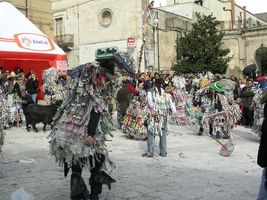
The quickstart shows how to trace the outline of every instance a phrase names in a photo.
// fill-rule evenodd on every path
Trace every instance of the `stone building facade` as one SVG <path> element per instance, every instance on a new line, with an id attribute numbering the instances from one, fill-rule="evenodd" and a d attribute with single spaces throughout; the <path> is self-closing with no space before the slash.
<path id="1" fill-rule="evenodd" d="M 151 12 L 147 10 L 149 4 L 152 0 L 100 0 L 96 1 L 84 0 L 68 1 L 70 0 L 53 0 L 52 4 L 54 23 L 54 30 L 55 41 L 64 49 L 67 54 L 70 66 L 73 67 L 93 60 L 100 56 L 107 55 L 111 52 L 120 50 L 129 52 L 136 61 L 138 71 L 159 71 L 164 70 L 169 71 L 176 62 L 177 55 L 179 52 L 176 42 L 184 33 L 191 29 L 192 23 L 196 22 L 196 11 L 205 15 L 213 14 L 221 23 L 219 28 L 227 33 L 224 39 L 224 45 L 230 49 L 233 58 L 229 64 L 228 74 L 232 73 L 238 74 L 242 68 L 255 62 L 254 56 L 256 47 L 267 45 L 265 35 L 267 23 L 248 11 L 243 7 L 235 4 L 234 0 L 165 0 L 164 6 L 156 2 L 160 7 L 154 8 Z"/>
<path id="2" fill-rule="evenodd" d="M 52 6 L 52 2 L 49 0 L 4 0 L 8 2 L 9 2 L 15 6 L 18 9 L 32 22 L 46 35 L 52 39 L 53 39 L 54 34 L 53 33 L 53 21 Z"/>
<path id="3" fill-rule="evenodd" d="M 144 16 L 146 7 L 148 3 L 143 0 L 128 1 L 125 4 L 125 0 L 103 0 L 93 1 L 79 0 L 75 1 L 63 0 L 53 0 L 54 22 L 56 41 L 66 50 L 68 57 L 70 66 L 74 66 L 94 60 L 99 52 L 118 50 L 127 51 L 137 60 L 142 41 L 143 16 Z M 128 38 L 131 39 L 129 49 L 128 46 Z"/>
<path id="4" fill-rule="evenodd" d="M 263 58 L 258 58 L 257 52 L 263 48 L 267 48 L 267 26 L 261 26 L 263 27 L 258 27 L 247 29 L 243 29 L 239 31 L 238 30 L 229 32 L 226 32 L 224 39 L 224 45 L 231 50 L 232 59 L 229 64 L 229 68 L 228 73 L 234 75 L 238 77 L 242 74 L 242 69 L 246 66 L 251 64 L 255 64 L 260 72 L 263 68 L 267 69 L 267 63 L 261 63 L 259 60 Z M 266 53 L 265 55 L 259 55 L 262 56 L 267 57 Z"/>
<path id="5" fill-rule="evenodd" d="M 146 59 L 150 64 L 147 63 L 147 70 L 151 71 L 170 71 L 172 66 L 176 63 L 177 59 L 177 44 L 177 40 L 188 31 L 192 28 L 192 20 L 188 18 L 158 8 L 154 10 L 154 17 L 147 23 L 150 24 L 150 29 L 151 30 L 150 34 L 147 38 L 147 43 L 146 48 L 147 52 L 153 53 L 152 57 L 155 59 L 153 60 Z M 153 21 L 157 22 L 153 26 Z M 150 65 L 153 68 L 149 68 Z"/>
<path id="6" fill-rule="evenodd" d="M 161 10 L 153 10 L 153 14 L 148 14 L 147 8 L 149 4 L 149 0 L 137 0 L 124 2 L 126 0 L 105 0 L 91 1 L 79 0 L 76 2 L 71 2 L 67 0 L 53 0 L 53 7 L 54 17 L 55 40 L 67 53 L 70 66 L 76 66 L 80 64 L 95 60 L 99 56 L 98 52 L 104 52 L 108 50 L 112 50 L 126 51 L 133 56 L 136 61 L 137 71 L 158 70 L 170 69 L 176 58 L 176 51 L 175 42 L 179 33 L 175 30 L 170 29 L 166 24 L 166 19 L 180 18 L 181 23 L 187 19 L 176 14 Z"/>
<path id="7" fill-rule="evenodd" d="M 217 20 L 221 22 L 218 28 L 225 32 L 224 43 L 224 47 L 230 48 L 230 55 L 232 56 L 232 60 L 229 63 L 229 68 L 227 74 L 232 75 L 240 76 L 244 67 L 251 64 L 256 64 L 259 70 L 265 66 L 260 66 L 259 62 L 256 62 L 257 52 L 260 48 L 267 46 L 267 22 L 263 18 L 256 15 L 248 11 L 245 6 L 242 7 L 236 4 L 234 0 L 167 0 L 166 6 L 159 8 L 173 13 L 178 13 L 183 16 L 189 18 L 194 22 L 196 21 L 195 14 L 197 12 L 207 15 L 211 14 L 216 17 Z"/>

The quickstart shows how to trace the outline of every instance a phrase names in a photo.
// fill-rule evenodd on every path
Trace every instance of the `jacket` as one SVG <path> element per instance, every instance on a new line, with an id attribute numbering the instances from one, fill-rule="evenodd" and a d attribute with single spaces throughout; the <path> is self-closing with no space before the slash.
<path id="1" fill-rule="evenodd" d="M 251 107 L 253 98 L 255 94 L 252 90 L 251 88 L 244 88 L 241 92 L 240 96 L 242 99 L 242 103 L 245 108 L 249 108 Z"/>
<path id="2" fill-rule="evenodd" d="M 119 90 L 117 94 L 117 98 L 115 99 L 117 99 L 119 111 L 123 114 L 125 114 L 127 110 L 127 108 L 128 108 L 133 95 L 129 90 L 126 85 L 120 89 Z"/>
<path id="3" fill-rule="evenodd" d="M 267 103 L 265 103 L 264 108 L 264 118 L 261 129 L 262 134 L 261 136 L 259 148 L 258 152 L 257 163 L 259 166 L 264 168 L 267 167 Z"/>
<path id="4" fill-rule="evenodd" d="M 38 92 L 38 80 L 28 79 L 26 83 L 26 90 L 28 93 L 29 94 L 37 94 Z"/>
<path id="5" fill-rule="evenodd" d="M 240 97 L 241 91 L 241 89 L 239 85 L 237 85 L 233 91 L 234 99 L 235 100 L 236 100 Z"/>

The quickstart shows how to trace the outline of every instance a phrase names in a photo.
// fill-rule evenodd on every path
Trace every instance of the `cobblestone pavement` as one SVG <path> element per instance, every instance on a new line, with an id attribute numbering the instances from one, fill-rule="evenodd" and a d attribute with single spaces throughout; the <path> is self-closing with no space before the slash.
<path id="1" fill-rule="evenodd" d="M 256 159 L 259 142 L 259 138 L 255 135 L 249 134 L 249 130 L 239 126 L 234 132 L 235 149 L 231 157 L 222 157 L 218 154 L 220 147 L 216 142 L 207 136 L 197 136 L 195 132 L 190 129 L 176 126 L 171 126 L 168 138 L 168 154 L 166 158 L 155 156 L 153 159 L 140 157 L 146 147 L 146 142 L 126 139 L 125 135 L 119 131 L 114 131 L 114 138 L 107 142 L 110 149 L 111 156 L 116 163 L 118 168 L 113 174 L 114 178 L 118 181 L 112 187 L 110 191 L 104 186 L 101 199 L 110 200 L 249 200 L 256 199 L 259 185 L 261 170 L 256 163 Z M 21 187 L 28 193 L 32 194 L 35 200 L 69 200 L 69 180 L 70 176 L 63 178 L 63 169 L 56 164 L 53 157 L 49 156 L 49 146 L 47 138 L 49 131 L 36 133 L 32 132 L 26 132 L 24 128 L 13 128 L 6 131 L 6 143 L 3 149 L 5 158 L 9 162 L 3 163 L 0 159 L 0 200 L 9 200 L 12 193 Z M 88 170 L 84 170 L 84 178 L 88 183 L 89 174 Z M 24 160 L 29 161 L 34 158 L 34 163 L 23 163 Z M 158 144 L 158 138 L 155 143 Z"/>

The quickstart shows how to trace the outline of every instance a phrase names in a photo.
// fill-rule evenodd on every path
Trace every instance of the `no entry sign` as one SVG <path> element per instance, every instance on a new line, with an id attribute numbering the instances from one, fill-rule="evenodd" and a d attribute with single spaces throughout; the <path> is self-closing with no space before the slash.
<path id="1" fill-rule="evenodd" d="M 127 44 L 128 48 L 135 48 L 136 46 L 135 38 L 131 37 L 127 39 Z"/>

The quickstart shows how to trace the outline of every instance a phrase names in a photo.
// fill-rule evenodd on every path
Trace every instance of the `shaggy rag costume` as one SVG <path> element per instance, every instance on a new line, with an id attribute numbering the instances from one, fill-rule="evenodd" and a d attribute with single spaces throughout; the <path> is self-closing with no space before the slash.
<path id="1" fill-rule="evenodd" d="M 43 87 L 45 94 L 45 101 L 49 104 L 53 103 L 60 100 L 63 101 L 67 96 L 67 89 L 61 84 L 59 80 L 60 78 L 60 72 L 55 68 L 53 67 L 48 69 L 43 72 L 43 81 L 44 79 Z"/>
<path id="2" fill-rule="evenodd" d="M 188 114 L 187 116 L 188 111 L 186 103 L 187 103 L 187 94 L 185 89 L 186 83 L 185 79 L 184 77 L 174 76 L 173 80 L 173 84 L 175 88 L 171 93 L 173 97 L 173 100 L 175 104 L 177 111 L 177 115 L 176 113 L 173 117 L 174 122 L 175 122 L 180 125 L 184 125 L 188 123 Z"/>
<path id="3" fill-rule="evenodd" d="M 7 119 L 5 117 L 7 109 L 6 108 L 6 97 L 4 93 L 4 89 L 1 84 L 0 89 L 0 112 L 1 110 L 0 115 L 0 154 L 2 154 L 2 149 L 4 142 L 5 135 L 3 129 L 6 123 L 7 123 L 6 121 Z M 0 156 L 3 157 L 3 155 Z"/>
<path id="4" fill-rule="evenodd" d="M 51 140 L 50 142 L 51 154 L 55 156 L 57 161 L 60 165 L 64 165 L 66 176 L 70 167 L 72 168 L 71 183 L 71 199 L 74 200 L 93 200 L 97 199 L 102 190 L 102 184 L 107 184 L 110 190 L 110 184 L 116 181 L 107 173 L 115 167 L 109 156 L 105 144 L 106 136 L 111 134 L 113 128 L 112 117 L 109 111 L 109 106 L 108 97 L 114 94 L 113 89 L 113 77 L 115 64 L 120 68 L 126 70 L 130 75 L 134 75 L 132 60 L 124 53 L 117 53 L 110 59 L 101 61 L 97 64 L 90 63 L 85 65 L 78 66 L 73 72 L 71 81 L 72 89 L 66 101 L 65 100 L 54 118 L 55 123 L 55 127 L 50 135 Z M 91 173 L 89 181 L 91 188 L 91 195 L 88 191 L 81 175 L 83 166 L 89 168 Z M 84 145 L 84 141 L 88 138 L 93 138 L 94 142 L 91 146 Z"/>
<path id="5" fill-rule="evenodd" d="M 252 131 L 258 135 L 259 136 L 261 136 L 262 132 L 261 131 L 262 124 L 264 119 L 264 104 L 263 104 L 260 102 L 262 98 L 264 90 L 258 89 L 259 90 L 255 91 L 255 96 L 253 97 L 253 101 L 252 106 L 254 110 L 254 119 L 252 129 Z"/>
<path id="6" fill-rule="evenodd" d="M 210 85 L 209 87 L 215 91 L 215 94 L 209 94 L 213 96 L 211 96 L 211 101 L 210 108 L 212 108 L 209 112 L 208 114 L 203 115 L 203 119 L 201 119 L 202 121 L 203 126 L 210 129 L 210 135 L 215 135 L 216 133 L 219 138 L 223 133 L 224 137 L 229 138 L 230 135 L 229 130 L 236 126 L 237 123 L 241 117 L 241 112 L 239 107 L 236 103 L 232 102 L 231 103 L 233 104 L 230 104 L 226 96 L 222 93 L 225 90 L 223 86 L 220 82 L 216 82 L 216 83 Z"/>
<path id="7" fill-rule="evenodd" d="M 140 96 L 138 97 L 137 97 L 132 101 L 127 111 L 123 121 L 122 131 L 127 134 L 128 134 L 130 138 L 139 139 L 145 139 L 147 136 L 146 131 L 147 133 L 146 128 L 144 124 L 144 119 L 145 119 L 144 115 L 144 111 L 145 107 L 142 105 L 142 101 L 140 99 L 139 97 L 141 97 L 142 99 L 143 97 L 144 96 Z"/>
<path id="8" fill-rule="evenodd" d="M 143 154 L 143 156 L 153 157 L 154 155 L 154 151 L 155 135 L 159 135 L 160 139 L 160 145 L 159 143 L 160 152 L 160 156 L 165 157 L 167 154 L 166 147 L 167 143 L 166 138 L 168 129 L 167 124 L 168 126 L 167 117 L 168 115 L 170 110 L 174 113 L 176 113 L 176 109 L 174 104 L 172 101 L 170 94 L 166 93 L 163 89 L 159 87 L 155 87 L 148 91 L 147 98 L 147 106 L 146 110 L 147 114 L 147 138 L 148 136 L 147 143 L 147 153 Z"/>
<path id="9" fill-rule="evenodd" d="M 124 117 L 126 114 L 126 112 L 133 97 L 133 95 L 134 95 L 138 94 L 136 93 L 137 91 L 132 87 L 130 83 L 125 83 L 125 81 L 123 87 L 118 90 L 117 97 L 116 96 L 117 104 L 117 120 L 120 127 L 121 129 L 123 122 Z"/>
<path id="10" fill-rule="evenodd" d="M 4 143 L 4 139 L 5 137 L 2 124 L 2 118 L 1 116 L 1 120 L 0 124 L 1 122 L 0 127 L 0 155 L 2 152 L 2 147 Z"/>
<path id="11" fill-rule="evenodd" d="M 257 163 L 259 166 L 263 168 L 260 187 L 258 196 L 257 200 L 262 200 L 267 199 L 267 174 L 266 170 L 267 166 L 267 156 L 266 158 L 267 150 L 267 103 L 266 105 L 267 99 L 267 91 L 264 91 L 262 97 L 260 101 L 260 103 L 264 104 L 264 119 L 261 128 L 261 136 L 259 148 L 258 152 Z"/>
<path id="12" fill-rule="evenodd" d="M 0 116 L 1 120 L 0 119 L 1 124 L 1 128 L 5 128 L 9 127 L 9 119 L 10 121 L 9 109 L 7 100 L 7 96 L 5 94 L 5 90 L 3 85 L 0 85 L 0 108 L 1 112 Z"/>

